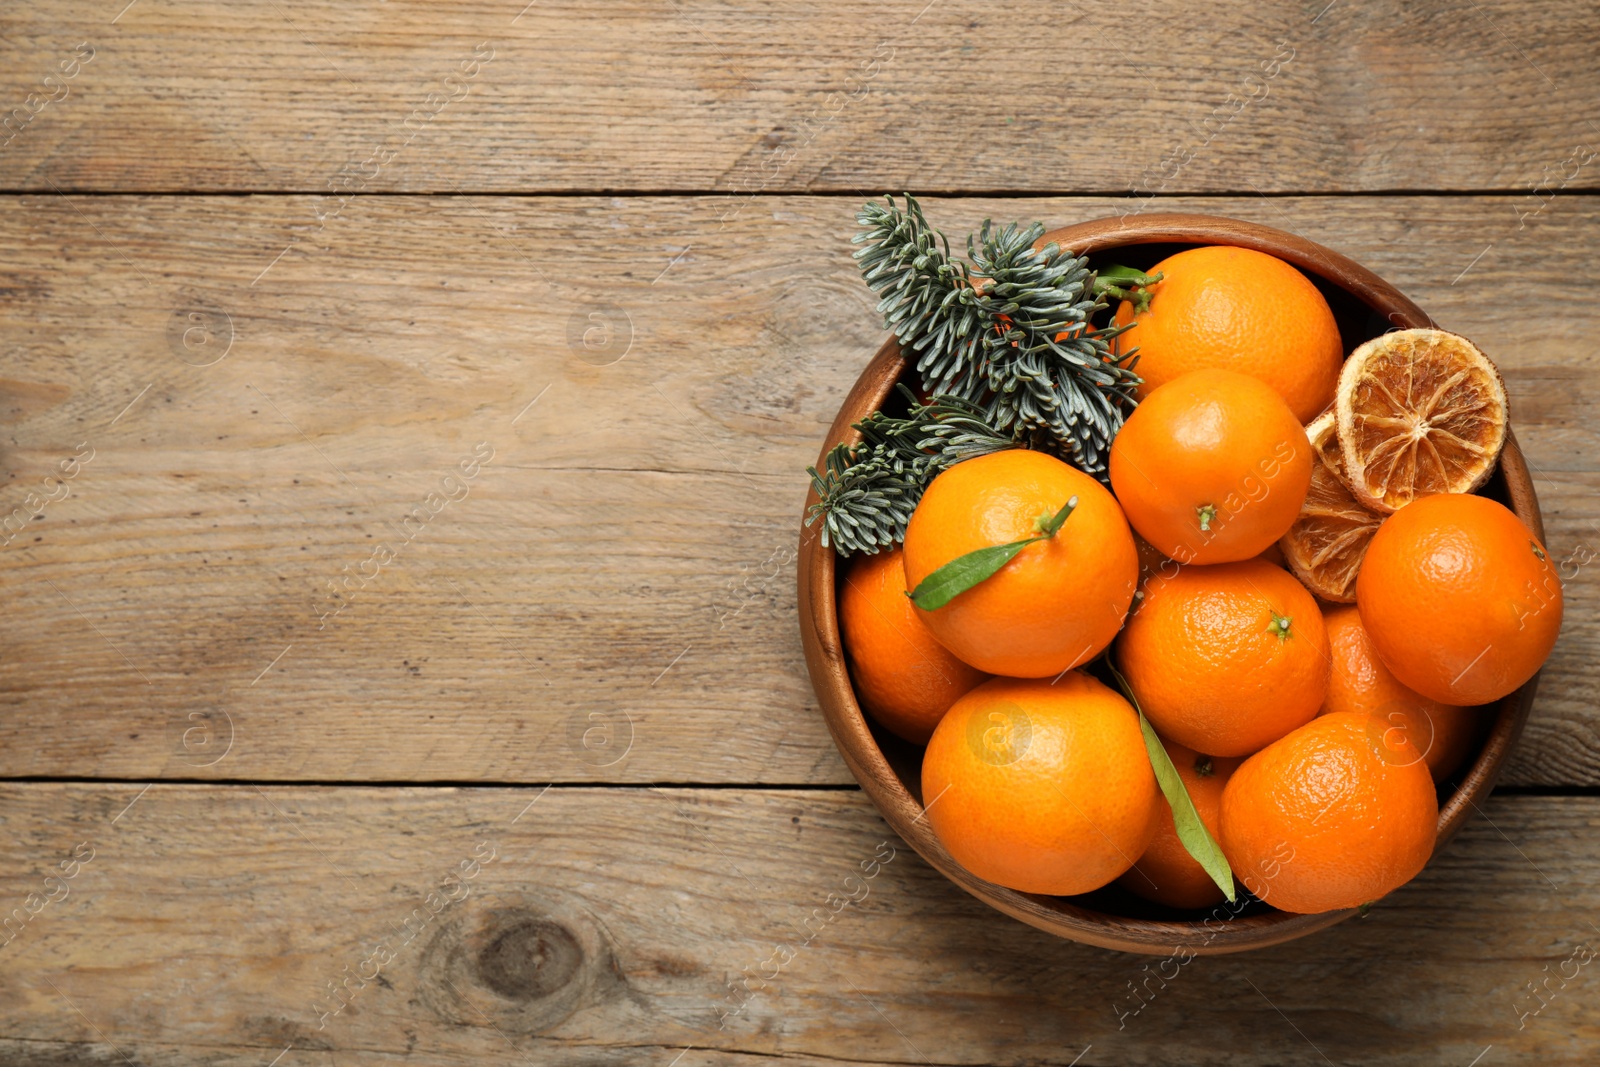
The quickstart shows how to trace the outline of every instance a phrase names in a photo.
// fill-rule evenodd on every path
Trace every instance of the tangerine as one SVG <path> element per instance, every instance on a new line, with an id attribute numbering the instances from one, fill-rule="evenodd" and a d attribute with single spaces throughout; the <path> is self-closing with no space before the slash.
<path id="1" fill-rule="evenodd" d="M 1367 716 L 1356 711 L 1323 715 L 1261 750 L 1241 765 L 1224 788 L 1220 816 L 1220 845 L 1237 878 L 1252 894 L 1283 911 L 1306 914 L 1357 907 L 1386 895 L 1418 874 L 1431 855 L 1436 839 L 1438 811 L 1434 784 L 1415 746 L 1400 732 L 1373 735 Z"/>
<path id="2" fill-rule="evenodd" d="M 1247 756 L 1314 718 L 1325 697 L 1329 672 L 1328 642 L 1319 608 L 1309 593 L 1286 571 L 1265 560 L 1253 559 L 1235 563 L 1187 567 L 1144 585 L 1144 596 L 1118 639 L 1117 654 L 1123 672 L 1147 718 L 1161 735 L 1207 755 Z"/>
<path id="3" fill-rule="evenodd" d="M 925 491 L 908 524 L 904 542 L 905 578 L 913 592 L 933 571 L 977 549 L 1014 542 L 1036 535 L 1041 524 L 1075 497 L 1078 503 L 1054 537 L 1027 546 L 996 573 L 954 597 L 941 608 L 917 612 L 937 639 L 962 660 L 985 672 L 1016 677 L 1051 677 L 1094 658 L 1112 641 L 1125 616 L 1137 584 L 1138 558 L 1129 526 L 1117 501 L 1095 479 L 1042 452 L 1014 448 L 966 460 L 941 472 Z"/>
<path id="4" fill-rule="evenodd" d="M 1370 730 L 1404 732 L 1418 750 L 1436 782 L 1447 778 L 1463 763 L 1477 735 L 1480 720 L 1475 708 L 1443 704 L 1425 697 L 1401 683 L 1379 659 L 1363 627 L 1357 606 L 1351 605 L 1324 608 L 1324 619 L 1329 641 L 1332 666 L 1327 694 L 1320 714 L 1350 711 L 1367 715 Z"/>
<path id="5" fill-rule="evenodd" d="M 1385 516 L 1366 507 L 1354 496 L 1347 483 L 1342 449 L 1336 433 L 1336 414 L 1326 411 L 1305 429 L 1315 457 L 1310 486 L 1297 519 L 1278 544 L 1288 566 L 1309 590 L 1324 600 L 1354 604 L 1356 579 L 1369 542 Z"/>
<path id="6" fill-rule="evenodd" d="M 1563 612 L 1563 587 L 1543 545 L 1511 510 L 1490 499 L 1468 494 L 1442 493 L 1419 497 L 1385 519 L 1371 540 L 1355 587 L 1362 624 L 1380 658 L 1399 681 L 1432 700 L 1455 705 L 1484 705 L 1507 695 L 1531 679 L 1548 656 L 1559 633 Z"/>
<path id="7" fill-rule="evenodd" d="M 988 676 L 958 659 L 934 638 L 907 597 L 901 548 L 856 557 L 846 572 L 839 596 L 838 618 L 856 695 L 862 707 L 891 732 L 914 744 L 925 745 L 942 715 L 955 700 Z"/>
<path id="8" fill-rule="evenodd" d="M 1392 513 L 1419 496 L 1431 493 L 1467 493 L 1483 485 L 1491 475 L 1508 433 L 1507 398 L 1499 369 L 1467 339 L 1438 329 L 1410 329 L 1386 334 L 1358 346 L 1340 372 L 1335 407 L 1339 440 L 1344 454 L 1346 482 L 1358 500 L 1377 511 Z"/>
<path id="9" fill-rule="evenodd" d="M 1124 698 L 1082 671 L 1072 671 L 1054 681 L 998 678 L 986 681 L 956 701 L 936 727 L 922 763 L 921 780 L 926 814 L 938 839 L 955 860 L 976 876 L 1021 892 L 1069 896 L 1100 888 L 1128 870 L 1149 844 L 1155 829 L 1159 792 L 1135 712 Z"/>
<path id="10" fill-rule="evenodd" d="M 1180 376 L 1150 393 L 1135 409 L 1111 443 L 1109 471 L 1112 486 L 1133 527 L 1157 549 L 1178 562 L 1208 564 L 1244 560 L 1270 549 L 1295 523 L 1311 481 L 1312 451 L 1303 427 L 1280 397 L 1258 379 L 1230 370 L 1199 370 Z"/>
<path id="11" fill-rule="evenodd" d="M 1207 246 L 1184 250 L 1157 263 L 1149 272 L 1163 278 L 1148 288 L 1148 307 L 1138 311 L 1130 300 L 1117 307 L 1114 322 L 1138 324 L 1122 339 L 1137 347 L 1140 398 L 1184 374 L 1199 369 L 1227 369 L 1254 376 L 1278 392 L 1302 426 L 1332 402 L 1344 350 L 1331 308 L 1317 287 L 1292 265 L 1266 253 L 1233 246 Z"/>

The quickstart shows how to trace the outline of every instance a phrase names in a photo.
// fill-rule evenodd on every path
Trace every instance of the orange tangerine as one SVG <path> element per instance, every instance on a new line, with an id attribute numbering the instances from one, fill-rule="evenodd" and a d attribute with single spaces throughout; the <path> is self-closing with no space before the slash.
<path id="1" fill-rule="evenodd" d="M 1112 443 L 1108 470 L 1112 486 L 1134 529 L 1161 552 L 1178 562 L 1208 564 L 1245 560 L 1268 550 L 1296 521 L 1311 480 L 1312 454 L 1304 429 L 1284 401 L 1261 380 L 1230 370 L 1201 370 L 1185 374 L 1152 391 L 1130 415 Z"/>
<path id="2" fill-rule="evenodd" d="M 901 550 L 897 548 L 872 555 L 859 555 L 849 564 L 839 595 L 839 623 L 857 697 L 862 707 L 894 734 L 914 743 L 925 745 L 943 713 L 959 697 L 988 676 L 960 660 L 935 640 L 907 596 Z"/>
<path id="3" fill-rule="evenodd" d="M 996 573 L 953 598 L 945 606 L 918 613 L 937 639 L 961 659 L 982 671 L 1015 677 L 1052 677 L 1095 657 L 1108 645 L 1122 624 L 1137 584 L 1138 560 L 1131 532 L 1118 502 L 1095 479 L 1042 452 L 1014 448 L 966 460 L 940 473 L 928 487 L 909 521 L 904 542 L 905 580 L 913 592 L 933 571 L 975 550 L 1026 539 L 1038 533 L 1038 525 L 1075 497 L 1079 503 L 1053 538 L 1026 546 Z"/>
<path id="4" fill-rule="evenodd" d="M 1072 670 L 1056 681 L 997 678 L 982 684 L 955 702 L 940 722 L 926 750 L 920 775 L 926 814 L 938 839 L 957 862 L 978 877 L 1023 892 L 1057 895 L 1081 894 L 1102 887 L 1127 870 L 1146 848 L 1156 828 L 1161 799 L 1135 712 L 1124 698 L 1085 673 Z"/>

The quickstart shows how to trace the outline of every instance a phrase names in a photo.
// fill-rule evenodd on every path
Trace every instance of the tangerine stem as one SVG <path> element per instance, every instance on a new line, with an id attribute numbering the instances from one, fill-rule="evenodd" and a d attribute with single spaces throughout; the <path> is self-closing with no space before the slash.
<path id="1" fill-rule="evenodd" d="M 1153 275 L 1129 267 L 1114 265 L 1097 272 L 1092 288 L 1096 295 L 1113 297 L 1119 300 L 1131 300 L 1137 312 L 1143 312 L 1148 309 L 1151 297 L 1149 288 L 1162 280 L 1163 275 L 1159 272 Z"/>
<path id="2" fill-rule="evenodd" d="M 1045 538 L 1053 538 L 1079 503 L 1079 496 L 1073 495 L 1054 516 L 1042 515 L 1036 520 L 1036 527 Z"/>
<path id="3" fill-rule="evenodd" d="M 1290 636 L 1290 629 L 1292 618 L 1287 616 L 1281 616 L 1273 612 L 1271 616 L 1272 620 L 1267 628 L 1268 632 L 1278 637 L 1281 641 L 1285 641 Z"/>

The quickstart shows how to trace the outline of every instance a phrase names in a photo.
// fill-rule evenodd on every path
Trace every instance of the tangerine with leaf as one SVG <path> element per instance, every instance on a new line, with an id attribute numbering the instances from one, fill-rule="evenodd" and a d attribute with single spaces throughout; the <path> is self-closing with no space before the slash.
<path id="1" fill-rule="evenodd" d="M 1182 843 L 1169 805 L 1158 804 L 1157 828 L 1151 841 L 1130 870 L 1118 879 L 1118 885 L 1145 899 L 1179 909 L 1198 909 L 1218 904 L 1226 898 L 1222 889 Z M 1207 756 L 1164 738 L 1161 742 L 1203 825 L 1213 838 L 1218 837 L 1222 789 L 1242 760 Z"/>
<path id="2" fill-rule="evenodd" d="M 943 645 L 966 663 L 989 673 L 1025 678 L 1052 677 L 1095 658 L 1112 640 L 1122 623 L 1136 588 L 1139 563 L 1132 535 L 1117 499 L 1090 476 L 1043 452 L 1012 448 L 960 462 L 939 474 L 925 491 L 907 526 L 904 543 L 905 576 L 921 619 Z"/>

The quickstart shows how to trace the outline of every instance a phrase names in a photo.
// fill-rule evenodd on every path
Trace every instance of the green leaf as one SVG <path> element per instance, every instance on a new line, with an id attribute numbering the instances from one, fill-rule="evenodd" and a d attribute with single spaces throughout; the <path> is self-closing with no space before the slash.
<path id="1" fill-rule="evenodd" d="M 1029 544 L 1054 538 L 1078 504 L 1080 498 L 1073 496 L 1054 515 L 1044 514 L 1035 521 L 1035 528 L 1040 531 L 1036 536 L 1001 545 L 984 547 L 957 557 L 929 574 L 908 595 L 919 608 L 930 611 L 943 607 L 952 599 L 995 574 Z"/>
<path id="2" fill-rule="evenodd" d="M 978 549 L 956 558 L 927 575 L 909 595 L 918 608 L 930 611 L 943 607 L 951 600 L 997 572 L 1026 546 L 1047 539 L 1048 535 L 1041 535 L 1005 544 Z"/>
<path id="3" fill-rule="evenodd" d="M 1177 771 L 1151 725 L 1146 718 L 1129 684 L 1112 662 L 1108 653 L 1105 663 L 1136 712 L 1155 776 L 1172 812 L 1176 830 L 1181 843 L 1224 893 L 1229 902 L 1236 901 L 1231 868 L 1217 843 L 1200 818 Z"/>

